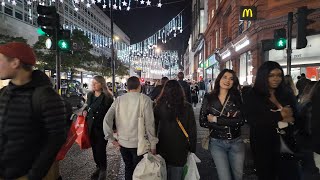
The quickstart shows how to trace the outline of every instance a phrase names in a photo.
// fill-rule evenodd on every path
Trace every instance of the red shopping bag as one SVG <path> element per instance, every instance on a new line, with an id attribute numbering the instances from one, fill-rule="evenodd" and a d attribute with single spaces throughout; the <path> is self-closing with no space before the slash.
<path id="1" fill-rule="evenodd" d="M 56 160 L 62 160 L 66 157 L 65 156 L 70 149 L 74 143 L 77 137 L 77 133 L 75 127 L 75 122 L 73 122 L 69 130 L 67 138 L 65 143 L 64 144 L 61 148 L 56 157 Z"/>
<path id="2" fill-rule="evenodd" d="M 77 137 L 75 141 L 79 145 L 81 149 L 87 149 L 91 147 L 89 136 L 88 128 L 87 124 L 83 115 L 79 115 L 77 119 L 75 127 L 76 129 Z"/>

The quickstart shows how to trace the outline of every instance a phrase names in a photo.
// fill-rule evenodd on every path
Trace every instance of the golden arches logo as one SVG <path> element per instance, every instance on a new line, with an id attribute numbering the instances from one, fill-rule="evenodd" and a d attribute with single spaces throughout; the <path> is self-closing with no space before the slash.
<path id="1" fill-rule="evenodd" d="M 253 14 L 252 9 L 244 9 L 242 13 L 242 17 L 253 17 Z"/>

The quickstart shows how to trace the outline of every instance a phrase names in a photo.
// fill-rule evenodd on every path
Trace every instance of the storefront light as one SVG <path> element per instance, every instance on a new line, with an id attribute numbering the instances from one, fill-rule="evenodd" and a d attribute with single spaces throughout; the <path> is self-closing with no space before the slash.
<path id="1" fill-rule="evenodd" d="M 222 59 L 224 59 L 230 56 L 231 54 L 232 53 L 228 50 L 224 52 L 221 54 Z"/>
<path id="2" fill-rule="evenodd" d="M 240 45 L 235 46 L 235 51 L 238 51 L 244 47 L 250 44 L 250 41 L 248 40 L 243 41 L 245 42 L 238 44 Z"/>

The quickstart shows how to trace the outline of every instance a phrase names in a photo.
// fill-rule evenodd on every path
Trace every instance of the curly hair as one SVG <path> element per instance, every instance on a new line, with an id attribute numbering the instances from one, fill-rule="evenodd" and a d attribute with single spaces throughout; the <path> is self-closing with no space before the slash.
<path id="1" fill-rule="evenodd" d="M 182 117 L 180 116 L 184 113 L 185 99 L 185 95 L 183 90 L 181 86 L 177 80 L 170 80 L 168 81 L 167 81 L 162 90 L 159 96 L 156 101 L 158 106 L 159 105 L 165 103 L 170 110 L 174 111 L 174 112 L 177 117 Z"/>

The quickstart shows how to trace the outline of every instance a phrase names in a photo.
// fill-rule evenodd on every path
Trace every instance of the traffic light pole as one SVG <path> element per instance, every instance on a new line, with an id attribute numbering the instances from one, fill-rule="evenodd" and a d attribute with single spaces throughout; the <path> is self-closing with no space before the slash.
<path id="1" fill-rule="evenodd" d="M 289 12 L 288 15 L 288 25 L 287 42 L 288 42 L 287 45 L 287 75 L 291 75 L 291 63 L 292 47 L 292 34 L 293 18 L 293 12 Z"/>
<path id="2" fill-rule="evenodd" d="M 114 48 L 114 41 L 113 36 L 114 36 L 113 19 L 113 9 L 111 5 L 110 10 L 110 14 L 111 28 L 111 58 L 112 74 L 112 91 L 115 98 L 116 96 L 116 92 L 117 92 L 115 88 L 116 87 L 115 84 L 115 65 Z M 112 6 L 114 2 L 114 0 L 111 0 L 111 4 Z"/>
<path id="3" fill-rule="evenodd" d="M 56 90 L 60 95 L 60 83 L 61 85 L 60 81 L 61 83 L 60 68 L 61 67 L 60 54 L 59 48 L 56 42 Z M 58 29 L 56 29 L 55 32 L 55 42 L 59 41 L 58 40 Z"/>

